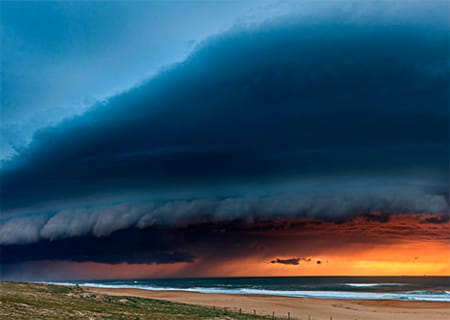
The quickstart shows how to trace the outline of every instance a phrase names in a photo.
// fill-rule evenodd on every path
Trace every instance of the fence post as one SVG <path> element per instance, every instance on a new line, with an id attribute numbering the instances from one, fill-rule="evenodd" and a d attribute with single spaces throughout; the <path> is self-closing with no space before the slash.
<path id="1" fill-rule="evenodd" d="M 288 312 L 288 319 L 290 319 L 290 312 Z"/>
<path id="2" fill-rule="evenodd" d="M 243 313 L 242 312 L 241 307 L 239 310 L 239 314 Z"/>
<path id="3" fill-rule="evenodd" d="M 256 315 L 256 309 L 253 310 L 254 315 Z"/>
<path id="4" fill-rule="evenodd" d="M 275 317 L 275 312 L 273 312 L 272 315 L 272 319 L 276 318 Z"/>

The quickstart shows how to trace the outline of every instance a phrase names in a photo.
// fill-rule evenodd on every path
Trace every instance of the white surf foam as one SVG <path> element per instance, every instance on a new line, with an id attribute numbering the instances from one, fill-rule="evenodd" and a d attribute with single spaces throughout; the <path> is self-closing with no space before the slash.
<path id="1" fill-rule="evenodd" d="M 369 287 L 373 287 L 392 286 L 401 286 L 404 284 L 396 283 L 345 283 L 344 285 L 352 287 L 362 287 L 360 288 Z"/>

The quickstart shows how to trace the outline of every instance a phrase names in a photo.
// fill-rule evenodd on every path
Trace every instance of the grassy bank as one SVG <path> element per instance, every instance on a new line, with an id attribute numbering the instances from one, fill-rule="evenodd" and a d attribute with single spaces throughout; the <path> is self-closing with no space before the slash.
<path id="1" fill-rule="evenodd" d="M 124 319 L 204 319 L 270 319 L 266 317 L 252 315 L 185 304 L 149 299 L 129 297 L 116 297 L 89 293 L 80 288 L 38 284 L 22 283 L 0 282 L 0 318 L 6 319 Z"/>

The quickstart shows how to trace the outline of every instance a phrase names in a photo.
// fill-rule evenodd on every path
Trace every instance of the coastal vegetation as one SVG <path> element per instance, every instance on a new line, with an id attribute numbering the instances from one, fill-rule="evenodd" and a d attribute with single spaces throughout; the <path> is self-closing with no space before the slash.
<path id="1" fill-rule="evenodd" d="M 218 319 L 237 320 L 256 319 L 271 319 L 273 318 L 243 313 L 236 311 L 178 303 L 160 300 L 132 297 L 111 296 L 91 293 L 80 287 L 73 287 L 43 284 L 11 282 L 0 282 L 0 318 L 9 320 L 22 319 L 104 319 L 131 319 L 135 320 L 154 319 Z"/>

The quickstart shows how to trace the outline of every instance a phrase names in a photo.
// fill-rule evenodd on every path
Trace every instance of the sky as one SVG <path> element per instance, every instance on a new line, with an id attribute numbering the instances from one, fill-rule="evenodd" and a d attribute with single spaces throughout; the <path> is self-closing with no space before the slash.
<path id="1" fill-rule="evenodd" d="M 450 275 L 449 234 L 449 10 L 447 1 L 298 2 L 261 1 L 191 2 L 1 2 L 1 201 L 0 244 L 3 279 L 40 280 L 165 277 L 314 275 Z"/>

